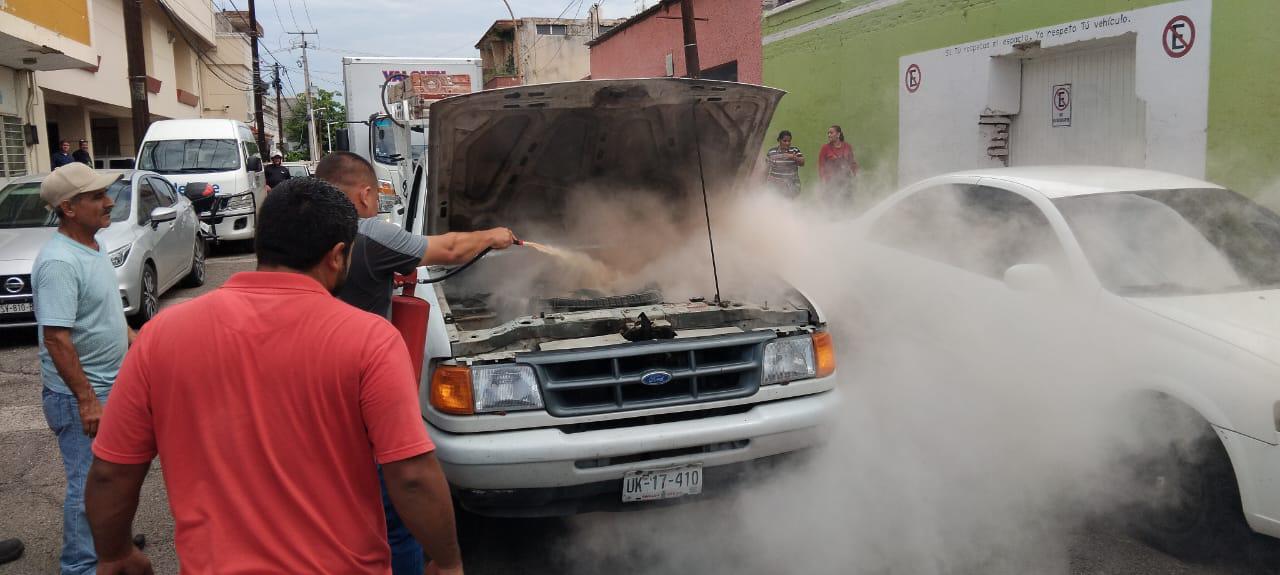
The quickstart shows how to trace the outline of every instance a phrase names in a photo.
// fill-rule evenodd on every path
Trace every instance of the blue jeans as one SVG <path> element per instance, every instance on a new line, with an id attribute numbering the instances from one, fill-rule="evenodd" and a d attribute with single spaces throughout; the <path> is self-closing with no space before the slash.
<path id="1" fill-rule="evenodd" d="M 424 550 L 409 531 L 399 516 L 392 503 L 388 493 L 381 466 L 378 466 L 378 474 L 381 487 L 383 508 L 386 517 L 388 538 L 392 556 L 392 575 L 421 575 L 425 569 Z"/>
<path id="2" fill-rule="evenodd" d="M 61 571 L 63 575 L 93 574 L 96 570 L 97 558 L 91 533 L 85 513 L 84 489 L 88 471 L 93 458 L 91 447 L 92 440 L 84 433 L 78 409 L 78 402 L 74 396 L 60 393 L 44 388 L 42 392 L 43 410 L 49 427 L 56 435 L 64 466 L 67 484 L 63 507 L 63 544 L 60 559 Z M 99 401 L 105 406 L 107 398 L 106 394 L 98 396 Z"/>

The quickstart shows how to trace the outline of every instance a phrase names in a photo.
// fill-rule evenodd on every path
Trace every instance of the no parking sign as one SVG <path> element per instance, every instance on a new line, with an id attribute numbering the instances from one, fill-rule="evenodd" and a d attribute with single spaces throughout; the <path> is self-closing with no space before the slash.
<path id="1" fill-rule="evenodd" d="M 1054 85 L 1051 94 L 1051 123 L 1052 127 L 1070 127 L 1072 114 L 1072 83 Z"/>

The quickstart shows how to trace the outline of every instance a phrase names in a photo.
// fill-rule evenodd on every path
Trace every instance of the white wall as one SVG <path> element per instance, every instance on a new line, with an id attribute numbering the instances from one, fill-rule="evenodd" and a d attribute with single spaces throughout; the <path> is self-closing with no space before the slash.
<path id="1" fill-rule="evenodd" d="M 40 87 L 127 109 L 131 104 L 129 93 L 122 7 L 121 0 L 92 0 L 94 49 L 102 57 L 97 73 L 79 69 L 38 72 L 37 77 Z M 149 75 L 161 81 L 160 93 L 148 95 L 151 114 L 167 118 L 188 118 L 199 117 L 199 107 L 191 107 L 177 101 L 173 46 L 169 41 L 167 31 L 174 30 L 176 43 L 184 41 L 168 18 L 156 8 L 144 11 L 147 24 L 144 28 L 151 51 Z M 212 10 L 208 9 L 210 30 L 212 25 Z M 188 37 L 195 41 L 195 35 L 188 31 Z"/>
<path id="2" fill-rule="evenodd" d="M 590 74 L 590 50 L 584 43 L 591 39 L 586 35 L 537 35 L 534 22 L 522 22 L 521 26 L 520 49 L 525 58 L 523 70 L 526 84 L 531 84 L 581 80 Z M 584 24 L 569 24 L 570 34 L 583 33 L 589 28 Z"/>
<path id="3" fill-rule="evenodd" d="M 1015 45 L 1037 41 L 1046 49 L 1136 33 L 1136 93 L 1146 103 L 1146 167 L 1203 178 L 1205 170 L 1212 0 L 1186 0 L 1046 27 L 902 57 L 899 62 L 899 181 L 905 184 L 943 172 L 1000 165 L 986 156 L 987 141 L 978 127 L 979 116 L 989 112 L 1018 113 L 1008 109 L 1016 101 L 1006 91 L 1018 83 L 1009 78 L 1008 57 L 1016 53 Z M 1164 49 L 1164 30 L 1169 21 L 1180 14 L 1189 17 L 1196 27 L 1193 48 L 1180 58 L 1171 58 Z M 908 91 L 905 80 L 909 68 L 919 66 L 922 80 L 916 92 Z"/>

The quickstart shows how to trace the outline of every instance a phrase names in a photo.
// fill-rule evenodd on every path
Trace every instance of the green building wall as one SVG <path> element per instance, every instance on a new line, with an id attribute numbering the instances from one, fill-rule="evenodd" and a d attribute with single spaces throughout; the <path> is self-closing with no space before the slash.
<path id="1" fill-rule="evenodd" d="M 1167 3 L 1175 0 L 910 0 L 764 45 L 764 84 L 788 91 L 772 122 L 769 143 L 779 130 L 790 129 L 795 135 L 794 142 L 813 160 L 800 171 L 807 190 L 818 175 L 816 157 L 829 124 L 841 124 L 865 172 L 886 179 L 889 184 L 904 185 L 910 182 L 896 182 L 898 150 L 899 57 L 911 54 L 1061 23 Z M 1208 179 L 1253 196 L 1268 190 L 1280 192 L 1280 35 L 1274 32 L 1280 20 L 1280 0 L 1217 0 L 1213 2 L 1206 172 Z M 873 2 L 869 0 L 810 0 L 806 3 L 764 18 L 764 37 Z"/>

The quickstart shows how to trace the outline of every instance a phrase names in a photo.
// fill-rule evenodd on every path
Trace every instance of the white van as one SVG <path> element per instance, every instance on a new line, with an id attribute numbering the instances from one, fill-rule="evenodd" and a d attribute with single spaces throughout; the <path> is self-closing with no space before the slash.
<path id="1" fill-rule="evenodd" d="M 225 217 L 216 226 L 216 237 L 220 240 L 245 240 L 254 238 L 256 212 L 265 197 L 265 182 L 262 161 L 253 133 L 245 123 L 226 119 L 184 119 L 157 121 L 149 127 L 139 152 L 137 166 L 163 175 L 177 186 L 179 194 L 189 182 L 197 181 L 210 183 L 219 199 L 219 213 Z"/>

